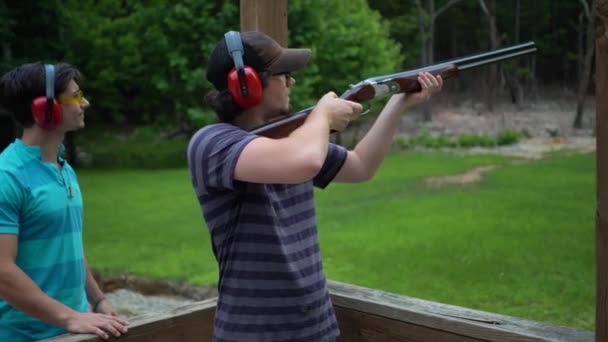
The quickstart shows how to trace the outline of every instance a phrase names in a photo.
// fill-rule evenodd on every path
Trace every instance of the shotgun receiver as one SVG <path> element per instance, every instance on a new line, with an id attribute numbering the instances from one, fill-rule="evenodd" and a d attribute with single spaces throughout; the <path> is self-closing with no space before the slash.
<path id="1" fill-rule="evenodd" d="M 413 93 L 421 90 L 421 86 L 417 80 L 418 73 L 428 72 L 435 76 L 440 75 L 444 80 L 455 76 L 461 71 L 533 53 L 537 50 L 534 42 L 525 43 L 492 51 L 480 53 L 439 63 L 416 69 L 366 79 L 352 86 L 340 97 L 344 99 L 360 103 L 374 99 L 398 93 Z M 314 107 L 308 108 L 254 128 L 249 132 L 268 137 L 277 138 L 286 136 L 303 123 Z"/>

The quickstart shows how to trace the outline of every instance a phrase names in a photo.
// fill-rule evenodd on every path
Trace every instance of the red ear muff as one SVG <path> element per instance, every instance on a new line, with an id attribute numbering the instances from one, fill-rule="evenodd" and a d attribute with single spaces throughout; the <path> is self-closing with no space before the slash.
<path id="1" fill-rule="evenodd" d="M 227 84 L 228 90 L 236 104 L 242 109 L 246 109 L 259 104 L 262 100 L 262 95 L 263 89 L 261 80 L 256 71 L 251 67 L 244 64 L 243 55 L 244 57 L 244 49 L 241 38 L 240 33 L 236 31 L 230 31 L 224 34 L 227 51 L 234 63 L 234 68 L 227 74 Z"/>
<path id="2" fill-rule="evenodd" d="M 47 98 L 42 96 L 41 96 L 34 99 L 32 103 L 32 111 L 33 117 L 37 125 L 46 130 L 51 130 L 61 124 L 62 118 L 62 110 L 60 105 L 57 101 L 53 99 L 50 105 L 47 104 Z"/>
<path id="3" fill-rule="evenodd" d="M 256 71 L 252 68 L 248 66 L 244 66 L 244 77 L 248 93 L 246 97 L 242 92 L 242 88 L 238 73 L 236 68 L 234 68 L 229 72 L 227 80 L 228 90 L 232 97 L 239 107 L 244 109 L 252 107 L 258 104 L 262 101 L 263 91 L 262 83 Z"/>
<path id="4" fill-rule="evenodd" d="M 31 109 L 34 120 L 39 127 L 48 130 L 52 130 L 60 124 L 62 120 L 62 111 L 61 107 L 54 97 L 54 87 L 55 73 L 54 66 L 50 64 L 44 64 L 45 74 L 45 80 L 46 92 L 45 96 L 36 97 L 32 102 Z"/>

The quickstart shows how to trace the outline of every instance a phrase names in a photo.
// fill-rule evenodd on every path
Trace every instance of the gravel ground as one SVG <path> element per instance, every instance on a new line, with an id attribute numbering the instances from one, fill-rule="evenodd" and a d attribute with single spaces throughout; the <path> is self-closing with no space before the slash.
<path id="1" fill-rule="evenodd" d="M 401 127 L 401 133 L 407 135 L 417 134 L 421 129 L 427 129 L 431 134 L 452 136 L 462 133 L 495 135 L 504 129 L 510 129 L 522 133 L 530 137 L 557 137 L 592 136 L 595 125 L 595 118 L 596 108 L 595 97 L 588 97 L 585 102 L 582 128 L 578 129 L 572 128 L 576 110 L 576 99 L 573 93 L 563 90 L 546 91 L 546 96 L 525 103 L 519 106 L 505 102 L 495 104 L 493 111 L 488 111 L 483 103 L 473 100 L 474 96 L 457 96 L 447 93 L 438 95 L 436 99 L 431 100 L 432 121 L 424 121 L 419 108 L 415 108 L 413 112 L 403 116 Z"/>
<path id="2" fill-rule="evenodd" d="M 119 289 L 106 294 L 106 297 L 122 317 L 131 317 L 166 312 L 186 304 L 194 302 L 194 300 L 179 296 L 151 295 L 144 295 L 133 290 L 125 289 Z"/>
<path id="3" fill-rule="evenodd" d="M 186 283 L 182 283 L 168 280 L 162 280 L 148 279 L 133 275 L 127 274 L 116 274 L 103 277 L 99 274 L 94 274 L 95 278 L 110 302 L 119 312 L 123 317 L 131 317 L 166 312 L 183 305 L 218 296 L 215 287 L 196 287 Z"/>

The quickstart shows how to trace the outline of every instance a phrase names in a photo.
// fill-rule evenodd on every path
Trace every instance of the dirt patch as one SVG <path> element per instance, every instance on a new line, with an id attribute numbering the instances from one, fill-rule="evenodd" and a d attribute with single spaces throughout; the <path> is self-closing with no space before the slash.
<path id="1" fill-rule="evenodd" d="M 468 171 L 462 174 L 433 177 L 427 179 L 426 183 L 431 185 L 438 186 L 450 184 L 459 184 L 461 185 L 475 183 L 481 181 L 483 173 L 491 170 L 497 167 L 493 165 L 489 165 L 476 168 Z"/>
<path id="2" fill-rule="evenodd" d="M 596 149 L 596 142 L 594 138 L 590 137 L 573 137 L 541 138 L 540 137 L 525 140 L 515 145 L 492 148 L 474 148 L 462 150 L 452 150 L 451 152 L 459 154 L 502 154 L 519 158 L 512 161 L 511 164 L 518 165 L 545 158 L 548 153 L 557 152 L 582 153 L 593 153 Z M 459 185 L 472 184 L 481 181 L 484 173 L 499 167 L 495 164 L 486 166 L 478 167 L 461 174 L 433 177 L 426 179 L 426 183 L 430 185 L 437 186 L 452 184 L 461 184 Z"/>

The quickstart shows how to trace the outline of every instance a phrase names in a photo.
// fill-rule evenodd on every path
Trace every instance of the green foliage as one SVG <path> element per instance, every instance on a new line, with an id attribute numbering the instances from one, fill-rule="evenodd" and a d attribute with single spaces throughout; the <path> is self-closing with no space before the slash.
<path id="1" fill-rule="evenodd" d="M 365 0 L 337 0 L 333 1 L 317 0 L 290 0 L 289 5 L 289 21 L 290 25 L 289 40 L 290 47 L 311 47 L 313 56 L 309 65 L 303 71 L 296 73 L 295 77 L 298 82 L 293 92 L 296 96 L 291 100 L 295 108 L 304 108 L 314 104 L 319 97 L 331 90 L 340 94 L 352 84 L 366 78 L 399 71 L 402 59 L 399 44 L 389 38 L 389 25 L 377 12 L 370 9 Z"/>
<path id="2" fill-rule="evenodd" d="M 521 139 L 521 135 L 513 130 L 507 129 L 503 130 L 496 136 L 465 134 L 460 134 L 455 137 L 441 136 L 432 136 L 427 129 L 422 129 L 419 133 L 411 137 L 399 136 L 395 138 L 395 143 L 402 149 L 407 149 L 415 147 L 438 148 L 466 148 L 479 146 L 482 147 L 491 147 L 516 144 Z"/>
<path id="3" fill-rule="evenodd" d="M 47 0 L 0 1 L 0 38 L 3 42 L 3 58 L 0 62 L 0 68 L 4 71 L 26 61 L 67 61 L 77 65 L 87 77 L 84 88 L 91 103 L 89 121 L 120 124 L 186 123 L 192 125 L 214 121 L 214 116 L 205 107 L 201 98 L 211 88 L 205 78 L 205 64 L 209 52 L 225 31 L 239 28 L 239 7 L 237 1 L 163 0 Z M 418 30 L 418 10 L 415 1 L 345 0 L 290 0 L 288 5 L 289 45 L 293 47 L 312 47 L 313 60 L 306 69 L 296 74 L 297 84 L 292 93 L 292 106 L 296 110 L 312 106 L 320 96 L 328 91 L 342 92 L 351 84 L 365 78 L 418 66 L 421 35 Z M 538 1 L 521 3 L 519 41 L 534 39 L 542 53 L 537 56 L 536 69 L 543 80 L 575 80 L 577 76 L 574 57 L 576 37 L 577 18 L 582 9 L 580 2 Z M 489 45 L 486 19 L 475 1 L 462 1 L 441 14 L 436 23 L 435 60 L 441 60 L 487 49 Z M 497 7 L 497 24 L 504 44 L 515 44 L 515 2 L 498 2 Z M 530 65 L 512 62 L 504 65 L 508 72 L 518 79 L 529 78 Z M 435 0 L 436 10 L 446 4 L 447 0 Z M 460 77 L 466 80 L 472 73 Z"/>
<path id="4" fill-rule="evenodd" d="M 106 113 L 97 117 L 107 120 L 132 123 L 203 122 L 212 122 L 213 115 L 203 109 L 201 98 L 210 87 L 207 83 L 204 70 L 206 58 L 212 47 L 227 27 L 236 25 L 238 18 L 238 7 L 230 2 L 222 4 L 207 1 L 185 0 L 174 2 L 155 1 L 146 5 L 139 1 L 129 1 L 127 6 L 117 7 L 115 1 L 104 1 L 102 5 L 74 0 L 63 11 L 69 26 L 80 28 L 72 38 L 73 45 L 69 46 L 70 60 L 84 69 L 85 74 L 94 75 L 89 81 L 87 89 L 91 91 L 91 99 L 104 98 L 89 110 L 95 113 Z"/>
<path id="5" fill-rule="evenodd" d="M 59 13 L 59 0 L 48 1 L 24 0 L 22 1 L 0 1 L 0 40 L 2 44 L 3 57 L 0 61 L 0 69 L 3 73 L 19 64 L 36 61 L 54 62 L 62 58 L 65 38 L 60 26 L 61 20 Z"/>
<path id="6" fill-rule="evenodd" d="M 416 5 L 413 1 L 397 1 L 375 0 L 368 0 L 370 7 L 377 11 L 388 21 L 390 30 L 390 37 L 400 44 L 400 51 L 403 62 L 402 68 L 414 68 L 420 66 L 420 57 L 421 53 L 420 49 L 422 36 L 419 31 L 418 24 L 418 13 Z"/>
<path id="7" fill-rule="evenodd" d="M 504 129 L 506 130 L 501 131 L 497 138 L 497 144 L 500 145 L 508 145 L 517 143 L 521 138 L 521 135 L 515 131 L 508 129 Z"/>
<path id="8" fill-rule="evenodd" d="M 214 122 L 215 116 L 204 105 L 202 98 L 211 88 L 205 77 L 206 60 L 212 48 L 227 30 L 238 30 L 239 20 L 238 2 L 187 0 L 173 1 L 64 0 L 61 4 L 54 2 L 43 3 L 28 1 L 0 8 L 0 16 L 8 18 L 0 26 L 0 37 L 16 42 L 25 37 L 23 47 L 36 46 L 38 51 L 49 51 L 49 55 L 57 56 L 78 66 L 86 77 L 84 88 L 91 103 L 89 122 L 123 124 L 185 123 L 193 126 Z M 401 61 L 398 44 L 388 38 L 389 26 L 377 12 L 370 10 L 365 0 L 340 0 L 329 2 L 321 0 L 295 0 L 289 2 L 290 46 L 313 48 L 312 63 L 303 71 L 295 75 L 298 82 L 292 95 L 292 106 L 296 110 L 312 106 L 320 96 L 330 90 L 340 92 L 346 90 L 349 84 L 370 76 L 398 71 Z M 39 38 L 24 36 L 26 26 L 34 27 L 31 21 L 25 19 L 32 11 L 45 14 L 35 22 L 53 28 Z M 48 50 L 40 45 L 58 41 L 57 50 Z M 31 50 L 27 58 L 41 55 Z M 14 51 L 19 53 L 19 46 L 14 44 Z M 20 29 L 20 37 L 16 38 L 15 32 Z"/>
<path id="9" fill-rule="evenodd" d="M 76 142 L 81 152 L 86 156 L 80 160 L 79 167 L 84 168 L 99 168 L 106 169 L 129 168 L 144 169 L 181 168 L 187 166 L 186 152 L 189 140 L 188 136 L 180 135 L 169 139 L 168 135 L 177 128 L 173 126 L 148 125 L 126 129 L 90 129 L 77 133 Z"/>

